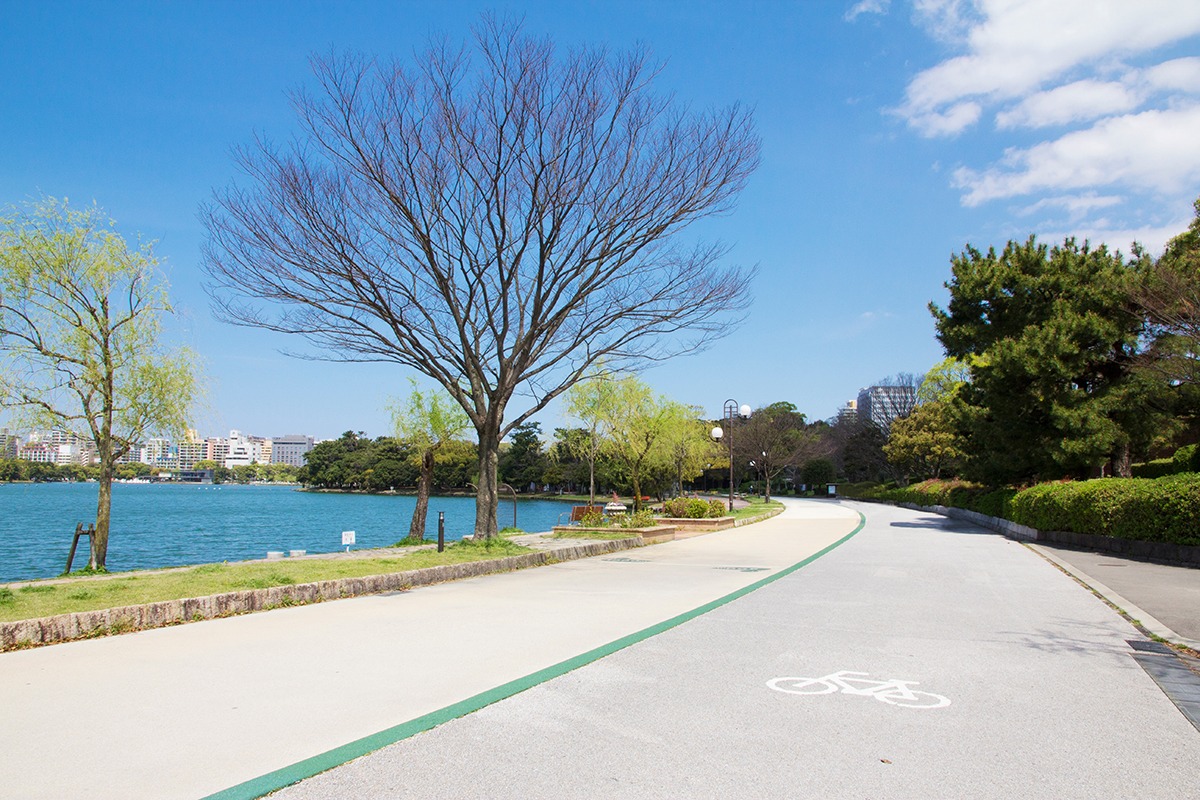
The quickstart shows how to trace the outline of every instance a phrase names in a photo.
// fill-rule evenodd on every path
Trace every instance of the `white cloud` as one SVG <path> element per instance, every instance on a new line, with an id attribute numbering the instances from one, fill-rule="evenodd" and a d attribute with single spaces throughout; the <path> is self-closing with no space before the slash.
<path id="1" fill-rule="evenodd" d="M 980 0 L 970 5 L 942 0 L 924 0 L 917 3 L 918 18 L 936 38 L 948 39 L 948 31 L 959 30 L 966 52 L 923 71 L 911 80 L 899 112 L 916 129 L 926 136 L 954 134 L 960 132 L 930 120 L 967 101 L 996 103 L 1022 99 L 1083 66 L 1092 68 L 1122 56 L 1140 54 L 1200 33 L 1200 3 L 1185 3 L 1174 0 L 1055 0 Z"/>
<path id="2" fill-rule="evenodd" d="M 1127 256 L 1131 253 L 1131 244 L 1136 242 L 1143 246 L 1152 257 L 1160 256 L 1168 241 L 1187 230 L 1191 221 L 1191 217 L 1182 217 L 1175 221 L 1162 226 L 1123 227 L 1107 219 L 1101 219 L 1081 228 L 1076 227 L 1069 231 L 1047 232 L 1040 235 L 1039 239 L 1048 243 L 1060 242 L 1069 236 L 1079 241 L 1086 240 L 1094 247 L 1104 243 L 1111 250 L 1119 250 Z"/>
<path id="3" fill-rule="evenodd" d="M 1116 206 L 1122 202 L 1122 197 L 1111 195 L 1100 196 L 1092 193 L 1082 195 L 1063 195 L 1045 198 L 1019 210 L 1019 215 L 1026 216 L 1057 208 L 1064 210 L 1072 220 L 1079 219 L 1092 210 Z"/>
<path id="4" fill-rule="evenodd" d="M 862 14 L 886 14 L 890 5 L 890 0 L 861 0 L 846 12 L 845 17 L 846 21 L 852 21 Z"/>
<path id="5" fill-rule="evenodd" d="M 1000 112 L 996 116 L 997 128 L 1008 129 L 1020 127 L 1037 128 L 1091 120 L 1134 110 L 1143 103 L 1144 94 L 1121 82 L 1107 82 L 1085 79 L 1026 97 L 1012 109 Z"/>
<path id="6" fill-rule="evenodd" d="M 968 206 L 977 206 L 990 200 L 1020 196 L 1045 191 L 1058 191 L 1120 185 L 1143 191 L 1177 194 L 1200 181 L 1200 104 L 1172 109 L 1147 111 L 1134 115 L 1108 118 L 1085 130 L 1070 132 L 1055 140 L 1044 142 L 1029 148 L 1008 150 L 1000 162 L 983 170 L 960 168 L 953 173 L 953 185 L 964 190 L 963 203 Z"/>
<path id="7" fill-rule="evenodd" d="M 1154 89 L 1170 91 L 1176 91 L 1192 94 L 1200 94 L 1200 57 L 1187 57 L 1167 61 L 1144 71 L 1142 76 L 1146 85 Z"/>

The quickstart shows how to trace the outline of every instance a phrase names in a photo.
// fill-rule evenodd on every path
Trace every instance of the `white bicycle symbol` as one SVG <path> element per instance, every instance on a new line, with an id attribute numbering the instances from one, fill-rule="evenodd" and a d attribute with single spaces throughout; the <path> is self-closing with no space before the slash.
<path id="1" fill-rule="evenodd" d="M 843 670 L 820 678 L 792 677 L 780 677 L 767 681 L 767 686 L 779 692 L 804 695 L 822 695 L 840 691 L 845 694 L 869 696 L 886 703 L 902 707 L 931 709 L 949 706 L 951 701 L 943 696 L 927 692 L 911 690 L 910 686 L 916 686 L 919 682 L 894 679 L 883 681 L 869 680 L 866 673 Z"/>

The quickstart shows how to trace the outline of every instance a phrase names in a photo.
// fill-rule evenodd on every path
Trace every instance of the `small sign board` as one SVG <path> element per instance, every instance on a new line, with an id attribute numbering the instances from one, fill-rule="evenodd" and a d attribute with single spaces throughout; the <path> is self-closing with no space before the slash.
<path id="1" fill-rule="evenodd" d="M 355 531 L 342 531 L 342 546 L 350 546 L 355 544 Z"/>

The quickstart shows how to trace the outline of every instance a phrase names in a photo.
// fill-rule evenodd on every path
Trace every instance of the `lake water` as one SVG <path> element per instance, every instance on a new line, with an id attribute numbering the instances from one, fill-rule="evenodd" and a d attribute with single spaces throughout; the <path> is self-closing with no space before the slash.
<path id="1" fill-rule="evenodd" d="M 356 531 L 356 549 L 391 545 L 407 535 L 416 498 L 409 496 L 360 495 L 302 492 L 287 486 L 144 484 L 114 484 L 108 566 L 113 571 L 264 558 L 268 551 L 306 550 L 311 553 L 341 551 L 342 531 Z M 63 571 L 76 524 L 94 522 L 98 486 L 93 483 L 0 484 L 0 582 L 56 576 Z M 430 500 L 426 538 L 436 539 L 439 510 L 445 512 L 447 541 L 458 540 L 474 531 L 475 503 L 472 497 L 435 497 Z M 570 503 L 550 500 L 521 500 L 517 505 L 517 525 L 528 532 L 548 531 L 570 512 Z M 513 502 L 501 500 L 498 517 L 501 528 L 512 525 Z M 74 567 L 87 566 L 87 540 L 82 538 Z"/>

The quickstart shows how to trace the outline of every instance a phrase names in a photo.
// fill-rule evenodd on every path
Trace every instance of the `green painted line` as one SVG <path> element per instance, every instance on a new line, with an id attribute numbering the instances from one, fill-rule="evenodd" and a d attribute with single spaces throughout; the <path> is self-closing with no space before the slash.
<path id="1" fill-rule="evenodd" d="M 793 565 L 713 601 L 584 653 L 430 713 L 349 743 L 210 795 L 202 800 L 254 800 L 378 750 L 510 697 L 678 626 L 749 594 L 804 567 L 835 549 L 859 533 L 865 525 L 866 517 L 858 511 L 859 523 L 850 533 L 816 553 Z"/>

